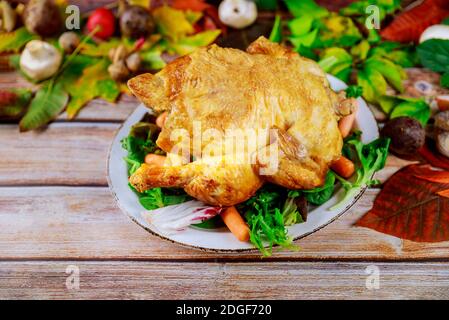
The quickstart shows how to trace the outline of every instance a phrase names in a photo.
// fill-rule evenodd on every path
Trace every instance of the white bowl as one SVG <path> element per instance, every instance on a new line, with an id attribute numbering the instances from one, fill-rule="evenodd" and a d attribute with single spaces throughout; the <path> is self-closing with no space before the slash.
<path id="1" fill-rule="evenodd" d="M 121 147 L 121 140 L 128 136 L 131 127 L 141 119 L 149 110 L 141 104 L 129 117 L 124 123 L 113 140 L 108 159 L 108 179 L 110 188 L 119 207 L 135 222 L 148 231 L 164 239 L 194 248 L 218 251 L 238 251 L 255 249 L 251 244 L 238 241 L 226 228 L 222 228 L 209 230 L 190 227 L 186 230 L 175 234 L 162 234 L 145 221 L 141 214 L 145 210 L 138 201 L 138 196 L 128 187 L 127 165 L 123 159 L 128 153 Z M 365 188 L 360 191 L 337 210 L 329 210 L 343 195 L 343 190 L 340 188 L 329 201 L 309 212 L 305 223 L 295 225 L 288 227 L 289 235 L 296 239 L 302 238 L 322 228 L 337 218 L 355 204 L 364 192 Z M 363 99 L 358 98 L 359 108 L 356 119 L 356 127 L 363 132 L 361 139 L 365 144 L 374 140 L 379 136 L 377 124 L 371 112 Z M 346 83 L 328 74 L 328 79 L 333 90 L 338 91 L 347 88 Z M 165 209 L 170 210 L 170 205 Z"/>

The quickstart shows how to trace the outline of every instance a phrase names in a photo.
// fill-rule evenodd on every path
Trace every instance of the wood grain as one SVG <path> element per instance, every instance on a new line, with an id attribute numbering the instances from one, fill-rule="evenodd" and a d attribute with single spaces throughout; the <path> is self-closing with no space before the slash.
<path id="1" fill-rule="evenodd" d="M 202 263 L 108 262 L 80 262 L 76 261 L 54 262 L 0 262 L 0 299 L 151 299 L 324 299 L 449 299 L 449 263 L 374 263 L 379 269 L 379 289 L 367 289 L 366 285 L 367 279 L 366 268 L 373 263 L 348 263 L 312 262 L 294 263 L 290 262 L 270 263 Z M 66 288 L 67 275 L 66 271 L 69 266 L 79 268 L 79 290 Z M 176 309 L 166 311 L 175 313 Z"/>
<path id="2" fill-rule="evenodd" d="M 260 261 L 260 256 L 258 252 L 242 253 L 221 253 L 205 252 L 180 246 L 151 235 L 133 222 L 117 208 L 107 188 L 91 187 L 2 187 L 0 194 L 0 259 L 74 259 L 85 260 L 89 259 L 136 260 L 200 260 L 231 259 Z M 449 242 L 427 244 L 405 241 L 364 228 L 352 227 L 353 223 L 372 206 L 377 190 L 369 190 L 354 208 L 326 227 L 307 237 L 298 241 L 301 248 L 299 252 L 282 251 L 275 253 L 272 259 L 291 260 L 331 259 L 358 260 L 370 259 L 397 260 L 449 259 Z"/>
<path id="3" fill-rule="evenodd" d="M 106 178 L 106 166 L 108 150 L 115 132 L 120 124 L 78 123 L 53 123 L 44 131 L 30 132 L 19 134 L 17 125 L 0 125 L 0 144 L 1 148 L 0 167 L 0 185 L 107 185 Z"/>

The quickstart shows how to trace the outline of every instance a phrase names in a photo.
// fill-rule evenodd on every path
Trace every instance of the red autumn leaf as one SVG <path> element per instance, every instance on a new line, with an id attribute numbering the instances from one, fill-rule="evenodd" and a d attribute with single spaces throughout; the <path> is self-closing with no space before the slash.
<path id="1" fill-rule="evenodd" d="M 446 0 L 425 0 L 424 2 L 409 10 L 402 13 L 395 18 L 391 24 L 380 32 L 381 36 L 386 40 L 402 42 L 418 42 L 421 34 L 426 28 L 442 21 L 445 17 L 449 16 L 449 9 Z"/>
<path id="2" fill-rule="evenodd" d="M 210 4 L 208 4 L 203 0 L 173 0 L 171 6 L 176 9 L 181 10 L 186 10 L 199 11 L 201 12 L 205 10 L 209 7 L 210 7 Z"/>
<path id="3" fill-rule="evenodd" d="M 434 151 L 435 147 L 433 145 L 429 145 L 429 142 L 425 142 L 427 143 L 419 150 L 419 154 L 429 163 L 433 166 L 436 167 L 444 169 L 449 170 L 449 159 L 442 155 L 436 151 Z"/>
<path id="4" fill-rule="evenodd" d="M 430 165 L 425 173 L 425 168 L 423 167 L 422 171 L 420 174 L 416 174 L 415 177 L 431 182 L 442 183 L 449 183 L 449 171 L 434 170 L 430 168 Z"/>
<path id="5" fill-rule="evenodd" d="M 449 189 L 449 183 L 437 183 L 424 180 L 415 176 L 421 176 L 425 177 L 429 172 L 429 167 L 425 166 L 411 165 L 398 172 L 394 175 L 385 183 L 384 187 L 375 200 L 373 208 L 360 219 L 356 223 L 357 226 L 361 226 L 369 228 L 404 239 L 420 242 L 436 242 L 449 240 L 449 198 L 438 195 L 439 192 Z"/>
<path id="6" fill-rule="evenodd" d="M 0 106 L 6 106 L 11 105 L 15 103 L 17 99 L 17 94 L 13 92 L 5 90 L 0 90 Z"/>
<path id="7" fill-rule="evenodd" d="M 436 193 L 442 197 L 449 198 L 449 189 L 448 189 L 441 191 L 438 192 Z"/>

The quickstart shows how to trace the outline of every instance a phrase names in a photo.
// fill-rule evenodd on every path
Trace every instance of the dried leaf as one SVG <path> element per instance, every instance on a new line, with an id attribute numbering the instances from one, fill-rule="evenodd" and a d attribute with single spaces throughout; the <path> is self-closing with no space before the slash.
<path id="1" fill-rule="evenodd" d="M 157 8 L 153 11 L 153 16 L 156 22 L 159 31 L 162 35 L 166 36 L 174 41 L 176 41 L 186 35 L 195 32 L 194 27 L 190 24 L 185 15 L 183 11 L 174 9 L 168 6 L 164 5 L 164 6 Z"/>
<path id="2" fill-rule="evenodd" d="M 193 52 L 196 48 L 209 45 L 218 37 L 222 30 L 216 29 L 218 30 L 209 30 L 198 33 L 194 35 L 185 37 L 180 39 L 176 42 L 173 43 L 169 42 L 168 47 L 176 53 L 180 55 L 184 55 Z"/>
<path id="3" fill-rule="evenodd" d="M 429 142 L 428 142 L 419 150 L 419 154 L 429 163 L 433 166 L 436 167 L 444 169 L 449 170 L 449 159 L 442 155 L 436 151 L 434 153 L 434 146 L 429 146 Z"/>
<path id="4" fill-rule="evenodd" d="M 425 177 L 428 175 L 432 176 L 435 173 L 427 166 L 423 166 L 411 165 L 398 172 L 389 179 L 385 184 L 382 190 L 375 200 L 373 208 L 360 219 L 356 223 L 356 225 L 366 227 L 391 235 L 404 239 L 420 242 L 436 242 L 449 240 L 449 199 L 438 194 L 443 191 L 449 189 L 449 183 L 439 183 L 431 182 L 415 176 Z"/>
<path id="5" fill-rule="evenodd" d="M 437 192 L 438 195 L 442 197 L 449 198 L 449 189 L 448 189 L 441 191 Z"/>
<path id="6" fill-rule="evenodd" d="M 428 166 L 427 172 L 424 166 L 419 174 L 415 174 L 415 177 L 431 182 L 440 183 L 445 183 L 449 184 L 449 171 L 434 170 L 429 166 Z"/>
<path id="7" fill-rule="evenodd" d="M 134 5 L 141 6 L 146 8 L 150 8 L 151 0 L 128 0 L 129 5 Z"/>
<path id="8" fill-rule="evenodd" d="M 441 20 L 449 15 L 449 10 L 438 6 L 434 1 L 423 1 L 422 3 L 409 10 L 405 11 L 398 15 L 389 26 L 381 31 L 381 36 L 385 39 L 392 41 L 404 42 L 412 42 L 410 41 L 418 42 L 420 36 L 425 29 L 431 25 L 438 24 Z"/>
<path id="9" fill-rule="evenodd" d="M 0 33 L 0 53 L 7 52 L 17 52 L 28 42 L 36 38 L 36 36 L 30 33 L 23 27 L 12 32 L 6 33 Z"/>
<path id="10" fill-rule="evenodd" d="M 116 48 L 117 47 L 121 44 L 120 40 L 114 38 L 108 41 L 104 41 L 97 44 L 95 43 L 88 42 L 81 45 L 80 52 L 85 55 L 96 57 L 108 57 L 109 52 L 112 48 Z"/>
<path id="11" fill-rule="evenodd" d="M 70 119 L 74 118 L 81 108 L 89 101 L 97 97 L 100 97 L 108 101 L 113 102 L 115 101 L 120 93 L 120 89 L 114 80 L 111 79 L 107 70 L 108 64 L 107 60 L 103 59 L 97 63 L 88 67 L 83 70 L 82 75 L 74 84 L 66 87 L 71 97 L 71 99 L 67 107 L 67 114 Z"/>

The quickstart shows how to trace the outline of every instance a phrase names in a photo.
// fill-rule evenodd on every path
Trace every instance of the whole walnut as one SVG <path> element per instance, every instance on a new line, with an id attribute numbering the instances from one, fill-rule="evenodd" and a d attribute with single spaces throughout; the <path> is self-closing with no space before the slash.
<path id="1" fill-rule="evenodd" d="M 133 5 L 126 8 L 122 14 L 120 18 L 120 28 L 122 35 L 136 39 L 141 37 L 145 37 L 152 33 L 155 28 L 155 24 L 153 19 L 149 12 L 144 7 L 138 6 Z"/>
<path id="2" fill-rule="evenodd" d="M 381 135 L 387 137 L 391 138 L 390 150 L 396 154 L 402 156 L 411 156 L 417 153 L 420 148 L 424 145 L 426 136 L 425 130 L 418 120 L 408 117 L 400 117 L 389 120 L 381 131 Z"/>
<path id="3" fill-rule="evenodd" d="M 51 36 L 57 34 L 61 30 L 62 24 L 62 18 L 58 7 L 53 0 L 31 0 L 26 6 L 23 15 L 23 20 L 26 27 L 28 31 L 39 35 L 45 37 Z"/>

